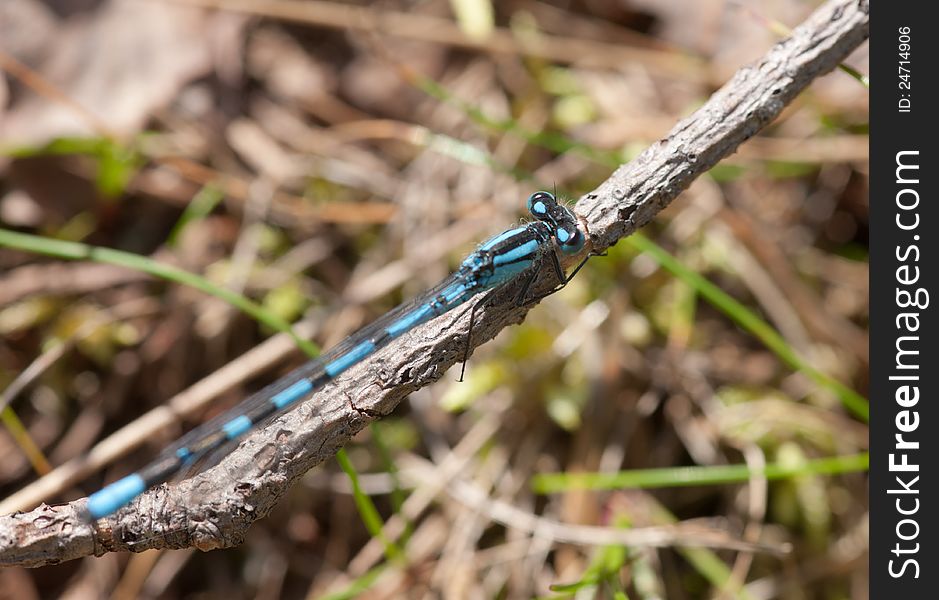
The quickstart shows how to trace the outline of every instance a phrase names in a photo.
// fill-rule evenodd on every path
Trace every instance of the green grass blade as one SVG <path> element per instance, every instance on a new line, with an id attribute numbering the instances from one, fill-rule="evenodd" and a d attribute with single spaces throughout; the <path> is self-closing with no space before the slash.
<path id="1" fill-rule="evenodd" d="M 117 250 L 22 233 L 0 228 L 0 246 L 46 255 L 68 260 L 89 260 L 129 268 L 194 288 L 221 299 L 271 328 L 289 335 L 298 346 L 311 357 L 319 354 L 319 348 L 314 344 L 297 336 L 292 330 L 290 324 L 243 296 L 223 287 L 219 286 L 196 274 L 143 256 Z"/>
<path id="2" fill-rule="evenodd" d="M 174 225 L 166 241 L 169 246 L 175 247 L 179 236 L 188 224 L 203 219 L 211 213 L 212 211 L 225 196 L 224 192 L 218 187 L 210 184 L 201 188 L 187 205 L 183 213 Z"/>
<path id="3" fill-rule="evenodd" d="M 769 325 L 749 309 L 702 276 L 685 266 L 659 246 L 641 234 L 637 233 L 625 239 L 626 243 L 647 254 L 666 269 L 696 289 L 701 296 L 732 319 L 739 325 L 754 335 L 789 366 L 803 373 L 819 385 L 833 392 L 848 410 L 866 422 L 869 422 L 869 405 L 867 400 L 853 390 L 812 366 L 805 360 Z"/>
<path id="4" fill-rule="evenodd" d="M 52 470 L 52 466 L 39 447 L 32 438 L 20 419 L 13 409 L 7 405 L 0 413 L 0 421 L 13 439 L 16 444 L 22 451 L 29 461 L 35 472 L 40 476 L 48 473 Z"/>
<path id="5" fill-rule="evenodd" d="M 382 564 L 371 569 L 350 583 L 345 589 L 335 593 L 320 597 L 318 600 L 347 600 L 358 597 L 374 585 L 382 573 L 387 569 L 387 565 Z"/>
<path id="6" fill-rule="evenodd" d="M 869 467 L 869 454 L 865 452 L 853 455 L 827 457 L 813 460 L 796 466 L 788 466 L 777 463 L 767 464 L 763 470 L 753 471 L 746 464 L 681 467 L 637 470 L 614 473 L 602 473 L 542 474 L 534 476 L 531 484 L 534 491 L 541 494 L 558 493 L 581 489 L 598 490 L 610 490 L 628 488 L 652 488 L 743 483 L 757 475 L 762 476 L 769 480 L 776 480 L 808 475 L 832 475 L 867 471 Z"/>
<path id="7" fill-rule="evenodd" d="M 388 540 L 382 531 L 383 521 L 377 509 L 371 499 L 361 488 L 357 473 L 344 449 L 340 449 L 336 454 L 336 459 L 340 466 L 349 478 L 352 484 L 355 503 L 362 519 L 371 536 L 379 540 L 383 545 L 386 557 L 393 562 L 403 563 L 405 560 L 403 551 L 394 543 Z"/>

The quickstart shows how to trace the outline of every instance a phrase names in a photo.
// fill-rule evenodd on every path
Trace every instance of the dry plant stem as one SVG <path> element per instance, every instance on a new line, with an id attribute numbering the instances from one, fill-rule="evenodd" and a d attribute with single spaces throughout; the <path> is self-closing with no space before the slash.
<path id="1" fill-rule="evenodd" d="M 151 275 L 101 263 L 75 262 L 64 264 L 60 263 L 30 264 L 14 268 L 0 276 L 0 307 L 4 307 L 18 301 L 37 294 L 52 295 L 77 295 L 135 282 L 153 280 Z"/>
<path id="2" fill-rule="evenodd" d="M 594 545 L 618 545 L 652 547 L 677 546 L 698 546 L 731 549 L 748 552 L 759 551 L 783 554 L 788 550 L 788 544 L 776 547 L 745 542 L 733 539 L 723 530 L 708 526 L 705 520 L 700 520 L 664 526 L 651 526 L 632 529 L 567 524 L 533 514 L 503 501 L 488 497 L 484 490 L 472 483 L 459 479 L 454 479 L 446 483 L 447 492 L 455 502 L 485 515 L 492 521 L 535 537 L 543 537 L 555 542 L 589 546 Z M 402 473 L 409 478 L 415 478 L 422 485 L 431 485 L 437 483 L 436 470 L 428 461 L 411 457 Z"/>
<path id="3" fill-rule="evenodd" d="M 610 68 L 615 68 L 624 62 L 641 62 L 663 74 L 687 80 L 706 80 L 708 75 L 707 65 L 687 56 L 674 52 L 619 45 L 586 39 L 544 34 L 536 36 L 520 36 L 509 30 L 497 27 L 483 40 L 469 36 L 453 21 L 424 14 L 377 9 L 370 6 L 357 6 L 339 2 L 310 0 L 271 0 L 261 3 L 250 0 L 170 0 L 182 5 L 197 6 L 266 17 L 347 31 L 351 30 L 449 46 L 488 53 L 533 56 L 560 63 Z"/>
<path id="4" fill-rule="evenodd" d="M 306 402 L 250 436 L 216 467 L 178 484 L 157 486 L 114 516 L 91 524 L 81 519 L 85 499 L 58 506 L 42 506 L 30 512 L 0 517 L 0 565 L 38 566 L 114 551 L 193 547 L 205 550 L 241 544 L 250 524 L 268 513 L 294 480 L 327 458 L 372 420 L 390 412 L 408 394 L 439 379 L 463 354 L 468 314 L 434 320 L 349 371 Z M 653 145 L 632 162 L 617 169 L 597 190 L 581 198 L 575 207 L 589 231 L 594 250 L 601 251 L 648 222 L 696 178 L 769 123 L 815 78 L 831 70 L 869 36 L 869 6 L 867 1 L 833 0 L 820 7 L 806 22 L 754 64 L 744 67 L 696 113 L 677 124 L 666 138 Z M 477 313 L 472 339 L 474 346 L 486 342 L 506 326 L 522 321 L 528 307 L 515 308 L 511 300 L 518 291 L 510 289 Z M 543 289 L 552 283 L 542 279 Z"/>

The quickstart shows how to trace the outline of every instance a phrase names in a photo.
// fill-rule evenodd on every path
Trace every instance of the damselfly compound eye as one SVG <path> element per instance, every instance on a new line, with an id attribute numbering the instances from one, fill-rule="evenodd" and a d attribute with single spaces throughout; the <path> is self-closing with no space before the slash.
<path id="1" fill-rule="evenodd" d="M 528 211 L 536 218 L 541 219 L 549 215 L 552 206 L 556 204 L 556 199 L 551 193 L 544 191 L 538 191 L 529 196 L 527 203 Z"/>
<path id="2" fill-rule="evenodd" d="M 572 229 L 562 227 L 556 229 L 555 236 L 563 253 L 570 255 L 578 254 L 583 248 L 585 244 L 585 238 L 580 229 L 575 227 Z"/>

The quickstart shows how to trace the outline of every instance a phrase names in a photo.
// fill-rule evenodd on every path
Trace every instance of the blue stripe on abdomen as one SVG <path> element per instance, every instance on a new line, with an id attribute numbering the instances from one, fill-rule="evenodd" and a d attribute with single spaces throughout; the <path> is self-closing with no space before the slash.
<path id="1" fill-rule="evenodd" d="M 91 516 L 96 519 L 108 516 L 127 504 L 136 497 L 144 492 L 146 488 L 143 478 L 139 475 L 133 474 L 117 481 L 107 486 L 89 497 L 87 507 Z"/>
<path id="2" fill-rule="evenodd" d="M 375 350 L 375 345 L 370 341 L 365 341 L 358 345 L 341 357 L 328 364 L 325 368 L 325 372 L 331 377 L 335 377 L 344 371 L 357 363 Z"/>
<path id="3" fill-rule="evenodd" d="M 251 419 L 244 415 L 242 415 L 227 422 L 222 428 L 229 440 L 230 439 L 235 439 L 250 429 L 252 425 Z"/>
<path id="4" fill-rule="evenodd" d="M 424 304 L 387 327 L 385 331 L 392 337 L 396 337 L 406 332 L 425 321 L 433 316 L 432 308 L 428 305 Z"/>
<path id="5" fill-rule="evenodd" d="M 274 395 L 270 400 L 273 405 L 279 409 L 289 405 L 301 398 L 312 390 L 312 385 L 309 380 L 304 379 L 296 382 L 280 392 Z"/>

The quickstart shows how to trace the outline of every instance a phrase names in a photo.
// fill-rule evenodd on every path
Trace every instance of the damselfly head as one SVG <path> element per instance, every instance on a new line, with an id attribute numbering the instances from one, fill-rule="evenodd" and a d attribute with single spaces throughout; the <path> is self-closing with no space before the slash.
<path id="1" fill-rule="evenodd" d="M 552 229 L 552 233 L 563 253 L 570 255 L 574 255 L 580 252 L 585 244 L 585 236 L 578 226 L 578 222 L 572 211 L 563 205 L 559 204 L 554 194 L 546 191 L 538 191 L 529 196 L 527 203 L 529 212 L 537 219 L 550 224 Z"/>

